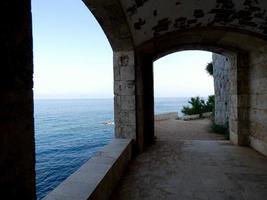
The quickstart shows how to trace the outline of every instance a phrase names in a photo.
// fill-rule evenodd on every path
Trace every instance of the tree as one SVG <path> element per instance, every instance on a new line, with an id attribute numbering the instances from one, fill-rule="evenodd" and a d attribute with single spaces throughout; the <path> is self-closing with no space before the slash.
<path id="1" fill-rule="evenodd" d="M 199 97 L 198 96 L 196 97 L 191 97 L 190 101 L 187 102 L 192 105 L 190 106 L 192 107 L 186 106 L 185 105 L 181 111 L 183 113 L 187 115 L 201 114 L 200 115 L 200 117 L 202 117 L 202 113 L 204 112 L 205 105 L 205 101 Z"/>
<path id="2" fill-rule="evenodd" d="M 213 76 L 213 63 L 211 62 L 206 65 L 206 70 L 209 75 Z"/>
<path id="3" fill-rule="evenodd" d="M 208 99 L 206 103 L 205 104 L 205 112 L 214 112 L 215 106 L 215 96 L 214 95 L 210 95 L 209 97 L 208 95 Z"/>
<path id="4" fill-rule="evenodd" d="M 204 100 L 197 96 L 198 97 L 191 97 L 190 101 L 187 102 L 192 105 L 190 106 L 183 106 L 183 110 L 182 108 L 181 112 L 187 115 L 190 115 L 199 114 L 201 118 L 204 112 L 213 112 L 214 110 L 214 105 L 215 107 L 214 100 L 215 99 L 214 95 L 210 95 L 212 96 L 209 96 L 207 101 L 205 102 Z"/>

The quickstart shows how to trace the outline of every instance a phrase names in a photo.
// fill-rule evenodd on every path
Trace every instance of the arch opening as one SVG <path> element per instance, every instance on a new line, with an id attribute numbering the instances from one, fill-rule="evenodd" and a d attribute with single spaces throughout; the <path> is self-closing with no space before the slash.
<path id="1" fill-rule="evenodd" d="M 227 31 L 221 32 L 221 30 L 213 29 L 195 29 L 190 31 L 189 30 L 170 33 L 157 37 L 140 45 L 137 49 L 137 69 L 143 72 L 136 74 L 141 77 L 144 76 L 149 83 L 145 83 L 137 80 L 137 85 L 140 84 L 137 88 L 142 86 L 144 99 L 138 104 L 143 104 L 146 108 L 145 113 L 137 113 L 141 118 L 143 117 L 145 125 L 143 131 L 148 133 L 144 137 L 144 144 L 150 144 L 154 137 L 154 128 L 153 124 L 154 120 L 153 116 L 154 112 L 153 90 L 153 61 L 171 53 L 184 50 L 202 50 L 211 51 L 226 56 L 231 62 L 230 76 L 229 81 L 231 86 L 229 90 L 230 94 L 229 101 L 229 125 L 230 139 L 233 143 L 241 145 L 249 145 L 253 139 L 251 135 L 252 130 L 250 129 L 249 125 L 251 118 L 251 112 L 248 107 L 254 102 L 250 102 L 251 98 L 251 92 L 255 94 L 257 89 L 253 86 L 253 74 L 250 73 L 251 68 L 255 68 L 255 60 L 261 60 L 261 56 L 265 53 L 266 45 L 266 41 L 261 38 L 249 35 L 239 32 Z M 146 66 L 146 68 L 141 68 L 142 66 Z"/>
<path id="2" fill-rule="evenodd" d="M 112 50 L 106 36 L 93 16 L 82 1 L 68 1 L 63 5 L 59 2 L 32 0 L 33 26 L 34 80 L 34 120 L 35 124 L 36 182 L 36 189 L 37 199 L 41 199 L 45 196 L 79 168 L 98 151 L 107 144 L 114 138 L 114 114 L 113 91 Z"/>
<path id="3" fill-rule="evenodd" d="M 219 140 L 228 138 L 229 116 L 228 106 L 229 102 L 229 73 L 232 63 L 224 56 L 207 51 L 191 50 L 187 51 L 181 51 L 167 55 L 155 61 L 153 65 L 154 81 L 154 97 L 155 107 L 154 105 L 155 134 L 156 138 L 161 138 L 170 137 L 174 139 L 185 140 Z M 209 74 L 206 68 L 208 64 L 211 64 L 213 73 Z M 194 101 L 192 106 L 188 103 Z M 211 133 L 217 131 L 217 135 Z"/>

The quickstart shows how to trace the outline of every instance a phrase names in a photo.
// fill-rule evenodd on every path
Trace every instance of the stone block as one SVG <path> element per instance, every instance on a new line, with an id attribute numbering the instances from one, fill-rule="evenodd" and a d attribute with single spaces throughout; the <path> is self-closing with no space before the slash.
<path id="1" fill-rule="evenodd" d="M 249 72 L 249 78 L 250 80 L 254 80 L 260 78 L 267 78 L 267 59 L 266 62 L 258 63 L 259 64 L 250 65 Z"/>
<path id="2" fill-rule="evenodd" d="M 136 130 L 135 126 L 129 125 L 127 126 L 125 126 L 121 127 L 121 132 L 122 138 L 127 138 L 136 139 Z"/>
<path id="3" fill-rule="evenodd" d="M 117 117 L 116 118 L 116 123 L 120 123 L 121 126 L 128 125 L 135 125 L 136 123 L 136 114 L 134 110 L 132 111 L 121 111 L 119 112 Z"/>
<path id="4" fill-rule="evenodd" d="M 263 77 L 265 78 L 261 78 L 250 80 L 249 85 L 250 93 L 253 94 L 267 94 L 267 78 Z"/>
<path id="5" fill-rule="evenodd" d="M 127 66 L 125 67 L 121 67 L 120 70 L 120 80 L 130 81 L 134 81 L 135 79 L 135 71 L 134 66 Z"/>
<path id="6" fill-rule="evenodd" d="M 255 137 L 256 138 L 265 142 L 267 142 L 267 125 L 265 123 L 263 124 L 259 122 L 255 121 L 250 121 L 250 129 L 249 131 L 251 136 Z"/>
<path id="7" fill-rule="evenodd" d="M 135 135 L 136 130 L 135 126 L 129 125 L 123 125 L 125 126 L 121 126 L 116 128 L 115 137 L 118 138 L 123 138 L 136 139 L 136 133 Z"/>
<path id="8" fill-rule="evenodd" d="M 135 82 L 133 81 L 114 81 L 114 94 L 117 95 L 135 95 Z"/>
<path id="9" fill-rule="evenodd" d="M 238 118 L 238 107 L 237 109 L 238 104 L 237 100 L 238 96 L 236 95 L 230 95 L 229 106 L 229 117 L 236 119 Z"/>
<path id="10" fill-rule="evenodd" d="M 267 110 L 267 94 L 262 94 L 264 95 L 258 94 L 251 94 L 250 97 L 250 102 L 249 100 L 250 106 L 253 109 L 258 109 Z"/>
<path id="11" fill-rule="evenodd" d="M 121 81 L 120 67 L 116 65 L 116 67 L 114 64 L 113 69 L 113 73 L 114 81 Z"/>
<path id="12" fill-rule="evenodd" d="M 238 104 L 237 105 L 238 107 L 247 108 L 250 106 L 250 95 L 238 95 L 237 100 Z"/>
<path id="13" fill-rule="evenodd" d="M 230 84 L 229 89 L 229 95 L 236 95 L 238 93 L 237 78 L 236 80 L 234 76 L 234 78 L 230 76 L 229 79 L 229 86 Z"/>
<path id="14" fill-rule="evenodd" d="M 135 105 L 136 101 L 135 100 L 135 96 L 133 95 L 128 95 L 120 96 L 116 95 L 114 98 L 115 109 L 118 109 L 122 111 L 126 111 L 135 110 Z"/>
<path id="15" fill-rule="evenodd" d="M 120 106 L 122 107 L 120 107 L 122 111 L 132 111 L 134 110 L 135 112 L 136 104 L 135 97 L 134 95 L 130 95 L 128 96 L 121 96 L 120 99 Z"/>
<path id="16" fill-rule="evenodd" d="M 265 109 L 259 109 L 251 108 L 249 111 L 249 117 L 250 121 L 260 123 L 265 125 L 267 121 L 267 110 Z"/>
<path id="17" fill-rule="evenodd" d="M 249 56 L 250 65 L 257 65 L 261 63 L 266 63 L 267 59 L 267 46 L 265 46 L 261 48 L 256 51 L 253 51 Z"/>
<path id="18" fill-rule="evenodd" d="M 230 140 L 232 143 L 237 145 L 238 143 L 238 137 L 237 132 L 236 132 L 232 130 L 231 129 L 229 134 L 230 136 Z"/>
<path id="19" fill-rule="evenodd" d="M 118 52 L 114 52 L 113 55 L 113 62 L 114 66 L 124 67 L 129 66 L 134 66 L 134 51 L 120 51 Z"/>

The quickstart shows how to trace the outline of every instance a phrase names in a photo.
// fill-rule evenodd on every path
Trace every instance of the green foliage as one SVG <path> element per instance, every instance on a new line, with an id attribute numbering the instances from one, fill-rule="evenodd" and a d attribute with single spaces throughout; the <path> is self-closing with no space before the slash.
<path id="1" fill-rule="evenodd" d="M 212 126 L 211 128 L 214 133 L 218 133 L 219 134 L 224 135 L 225 139 L 229 140 L 229 130 L 228 123 L 229 125 L 228 121 L 225 125 L 221 125 L 215 124 L 215 123 L 213 120 Z"/>
<path id="2" fill-rule="evenodd" d="M 206 103 L 205 104 L 204 108 L 205 108 L 204 112 L 214 112 L 215 106 L 215 96 L 214 95 L 210 95 L 209 97 L 208 95 L 208 99 Z"/>
<path id="3" fill-rule="evenodd" d="M 183 110 L 182 108 L 181 112 L 187 115 L 188 115 L 200 114 L 200 118 L 204 112 L 212 112 L 214 109 L 214 95 L 211 96 L 209 96 L 207 102 L 204 101 L 204 100 L 197 96 L 198 97 L 191 97 L 190 101 L 188 103 L 192 105 L 190 106 L 183 106 Z"/>
<path id="4" fill-rule="evenodd" d="M 214 120 L 215 102 L 215 96 L 213 95 L 211 95 L 207 98 L 209 99 L 205 102 L 204 100 L 197 96 L 198 97 L 191 97 L 189 102 L 188 100 L 188 103 L 192 106 L 183 106 L 182 113 L 187 114 L 185 115 L 190 115 L 199 114 L 201 118 L 202 116 L 202 114 L 206 112 L 212 112 L 212 120 L 211 131 L 215 133 L 221 134 L 225 136 L 225 139 L 229 139 L 229 134 L 228 121 L 225 125 L 221 125 L 215 124 Z"/>
<path id="5" fill-rule="evenodd" d="M 208 63 L 206 66 L 206 70 L 209 75 L 213 76 L 213 66 L 212 62 Z"/>

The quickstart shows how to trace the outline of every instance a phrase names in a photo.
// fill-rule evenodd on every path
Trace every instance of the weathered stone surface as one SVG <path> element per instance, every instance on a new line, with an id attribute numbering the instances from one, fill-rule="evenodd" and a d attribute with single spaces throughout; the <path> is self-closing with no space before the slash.
<path id="1" fill-rule="evenodd" d="M 250 58 L 250 65 L 252 65 L 257 68 L 258 67 L 257 65 L 262 63 L 266 63 L 267 57 L 266 53 L 267 49 L 267 46 L 262 46 L 264 47 L 256 48 L 255 48 L 256 50 L 252 52 L 251 51 Z"/>
<path id="2" fill-rule="evenodd" d="M 267 138 L 267 98 L 267 70 L 266 66 L 267 56 L 267 48 L 261 48 L 251 53 L 250 58 L 249 82 L 250 94 L 250 99 L 249 104 L 250 102 L 249 117 L 250 122 L 249 125 L 249 132 L 251 136 L 250 139 L 251 146 L 261 152 L 266 154 Z"/>
<path id="3" fill-rule="evenodd" d="M 154 120 L 157 121 L 161 121 L 173 119 L 176 120 L 174 119 L 178 119 L 178 113 L 176 112 L 166 112 L 168 113 L 163 113 L 157 114 L 154 116 Z"/>
<path id="4" fill-rule="evenodd" d="M 250 98 L 249 91 L 250 93 L 249 84 L 249 69 L 246 55 L 238 54 L 235 56 L 231 56 L 226 59 L 226 57 L 218 56 L 214 54 L 215 64 L 215 72 L 217 77 L 217 84 L 215 79 L 215 95 L 218 95 L 217 101 L 215 96 L 216 107 L 215 105 L 215 121 L 217 114 L 217 119 L 221 124 L 219 125 L 226 125 L 222 123 L 225 119 L 229 120 L 230 139 L 233 143 L 241 145 L 249 145 L 249 116 Z M 216 66 L 219 66 L 219 71 L 216 71 Z M 225 83 L 225 76 L 228 79 Z M 217 102 L 222 99 L 224 101 Z M 227 109 L 226 113 L 224 109 Z"/>
<path id="5" fill-rule="evenodd" d="M 119 108 L 123 111 L 135 111 L 135 96 L 133 95 L 129 95 L 131 96 L 117 96 L 115 97 L 115 101 L 117 105 L 116 104 L 117 108 L 116 106 L 117 109 L 119 105 L 121 107 Z M 122 102 L 124 103 L 121 103 Z"/>
<path id="6" fill-rule="evenodd" d="M 112 199 L 117 200 L 137 200 L 148 199 L 171 200 L 175 199 L 188 200 L 195 199 L 234 200 L 257 199 L 261 200 L 265 199 L 267 192 L 266 188 L 267 182 L 267 174 L 266 170 L 267 162 L 267 158 L 252 150 L 246 147 L 241 147 L 233 145 L 228 141 L 214 141 L 215 134 L 203 133 L 205 132 L 203 124 L 198 125 L 193 123 L 185 122 L 179 125 L 183 127 L 178 131 L 172 131 L 168 130 L 172 121 L 163 121 L 164 124 L 158 124 L 156 131 L 157 141 L 142 154 L 136 157 L 131 164 L 129 170 L 121 181 L 119 186 L 113 194 Z M 195 132 L 199 132 L 194 137 Z"/>
<path id="7" fill-rule="evenodd" d="M 115 137 L 118 138 L 130 138 L 135 140 L 137 137 L 135 133 L 136 133 L 136 126 L 124 124 L 120 126 L 116 126 L 115 129 Z"/>
<path id="8" fill-rule="evenodd" d="M 117 95 L 134 95 L 135 93 L 135 82 L 133 81 L 114 81 L 114 94 Z"/>
<path id="9" fill-rule="evenodd" d="M 134 61 L 134 52 L 132 51 L 127 51 L 123 52 L 114 52 L 113 55 L 113 60 L 114 76 L 114 80 L 118 81 L 122 80 L 123 81 L 133 81 L 135 80 Z"/>
<path id="10" fill-rule="evenodd" d="M 56 189 L 49 193 L 43 200 L 60 200 L 58 199 L 71 200 L 78 199 L 82 200 L 91 199 L 108 199 L 124 172 L 127 166 L 133 155 L 132 148 L 132 140 L 128 139 L 115 139 L 103 149 L 95 155 L 74 173 L 60 184 Z"/>
<path id="11" fill-rule="evenodd" d="M 250 144 L 252 148 L 253 148 L 259 152 L 267 156 L 267 146 L 266 142 L 265 142 L 261 139 L 255 138 L 257 137 L 250 136 Z"/>
<path id="12" fill-rule="evenodd" d="M 136 139 L 136 96 L 135 98 L 136 91 L 135 72 L 135 68 L 134 51 L 120 51 L 118 52 L 114 52 L 113 60 L 114 76 L 114 90 L 115 98 L 114 96 L 115 124 L 115 134 L 116 138 L 129 138 Z"/>
<path id="13" fill-rule="evenodd" d="M 267 81 L 266 77 L 261 77 L 263 78 L 253 79 L 253 78 L 249 81 L 251 92 L 252 95 L 256 95 L 267 94 L 267 89 L 266 84 L 267 86 Z M 266 70 L 265 68 L 264 70 Z"/>
<path id="14" fill-rule="evenodd" d="M 239 0 L 232 0 L 226 1 L 216 0 L 203 3 L 198 0 L 179 0 L 181 1 L 173 0 L 164 1 L 158 0 L 137 1 L 125 0 L 120 0 L 123 9 L 126 15 L 129 26 L 133 36 L 134 44 L 137 46 L 155 37 L 166 34 L 170 32 L 183 30 L 193 28 L 204 28 L 214 26 L 228 29 L 226 28 L 249 31 L 264 35 L 267 34 L 266 12 L 267 6 L 266 1 L 262 0 L 253 1 Z M 229 38 L 230 43 L 233 38 Z M 142 1 L 142 5 L 138 3 Z M 244 42 L 241 39 L 240 42 Z M 157 11 L 155 15 L 155 10 Z"/>
<path id="15" fill-rule="evenodd" d="M 230 89 L 229 80 L 229 74 L 231 62 L 230 61 L 227 57 L 218 54 L 214 54 L 212 55 L 213 63 L 213 75 L 214 81 L 215 101 L 215 114 L 214 119 L 216 124 L 223 126 L 227 126 L 227 124 L 229 120 L 229 87 Z"/>
<path id="16" fill-rule="evenodd" d="M 153 61 L 167 54 L 182 50 L 207 50 L 226 55 L 234 55 L 229 73 L 230 95 L 229 110 L 230 140 L 239 145 L 248 145 L 250 140 L 252 146 L 260 151 L 265 151 L 263 147 L 267 143 L 265 125 L 267 112 L 265 103 L 266 99 L 267 74 L 265 65 L 267 56 L 266 44 L 267 38 L 267 4 L 265 0 L 250 1 L 246 0 L 213 0 L 209 1 L 189 0 L 171 0 L 167 1 L 157 0 L 84 0 L 102 27 L 108 38 L 114 51 L 114 80 L 116 137 L 136 139 L 136 147 L 140 151 L 154 142 Z M 1 98 L 0 103 L 0 131 L 1 135 L 0 144 L 0 157 L 2 161 L 0 165 L 1 177 L 0 181 L 1 195 L 9 194 L 10 199 L 35 199 L 34 146 L 34 137 L 32 81 L 33 66 L 30 0 L 11 0 L 2 2 L 3 20 L 0 39 L 2 56 L 0 79 Z"/>

